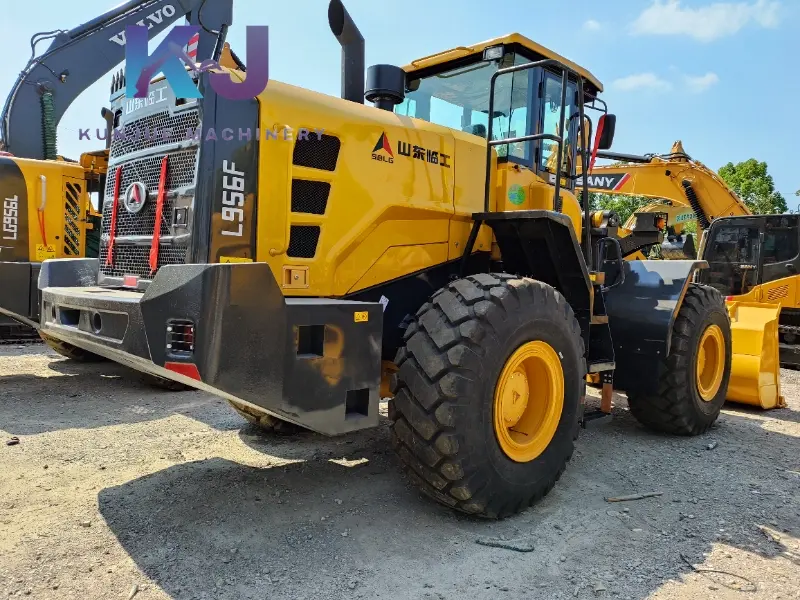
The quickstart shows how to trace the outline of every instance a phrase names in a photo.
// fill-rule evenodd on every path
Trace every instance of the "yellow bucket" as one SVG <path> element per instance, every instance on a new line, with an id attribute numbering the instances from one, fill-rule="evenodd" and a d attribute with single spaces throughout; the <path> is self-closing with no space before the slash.
<path id="1" fill-rule="evenodd" d="M 778 323 L 780 312 L 780 306 L 750 302 L 728 301 L 727 306 L 731 320 L 732 336 L 732 356 L 731 375 L 726 400 L 759 407 L 763 409 L 770 409 L 785 406 L 785 402 L 780 393 L 780 376 Z"/>

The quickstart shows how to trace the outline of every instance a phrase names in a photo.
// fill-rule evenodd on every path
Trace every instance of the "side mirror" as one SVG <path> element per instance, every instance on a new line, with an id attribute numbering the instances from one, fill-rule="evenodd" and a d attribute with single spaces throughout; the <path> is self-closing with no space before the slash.
<path id="1" fill-rule="evenodd" d="M 603 150 L 607 150 L 611 148 L 615 132 L 616 116 L 612 114 L 606 114 L 601 116 L 598 125 L 598 130 L 600 133 L 599 143 L 597 145 L 598 149 Z"/>

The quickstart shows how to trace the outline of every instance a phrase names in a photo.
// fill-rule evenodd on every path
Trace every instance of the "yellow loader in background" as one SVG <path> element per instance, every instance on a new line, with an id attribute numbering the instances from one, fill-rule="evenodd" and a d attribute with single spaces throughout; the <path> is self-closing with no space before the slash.
<path id="1" fill-rule="evenodd" d="M 59 158 L 55 160 L 22 159 L 5 152 L 0 158 L 0 200 L 2 204 L 3 223 L 0 241 L 0 343 L 38 340 L 39 298 L 37 284 L 40 265 L 45 260 L 58 258 L 95 257 L 99 256 L 101 214 L 92 206 L 91 193 L 100 193 L 107 168 L 108 150 L 83 154 L 79 163 Z M 60 353 L 76 359 L 90 356 L 79 348 L 71 349 L 54 341 L 50 344 Z"/>
<path id="2" fill-rule="evenodd" d="M 753 215 L 744 203 L 717 174 L 686 154 L 680 142 L 676 142 L 669 154 L 640 156 L 600 151 L 597 157 L 614 160 L 614 164 L 594 167 L 587 176 L 589 188 L 597 193 L 649 197 L 659 201 L 645 207 L 629 218 L 622 228 L 621 237 L 632 235 L 643 216 L 660 215 L 662 229 L 670 229 L 661 245 L 662 257 L 669 259 L 698 259 L 708 261 L 709 268 L 696 272 L 696 281 L 712 286 L 725 296 L 732 324 L 733 358 L 727 400 L 770 409 L 785 405 L 780 392 L 780 363 L 800 364 L 800 345 L 794 343 L 800 330 L 800 228 L 797 215 Z M 703 239 L 696 253 L 691 235 L 684 232 L 685 224 L 696 219 Z M 642 252 L 625 256 L 626 260 L 642 260 L 646 255 Z"/>

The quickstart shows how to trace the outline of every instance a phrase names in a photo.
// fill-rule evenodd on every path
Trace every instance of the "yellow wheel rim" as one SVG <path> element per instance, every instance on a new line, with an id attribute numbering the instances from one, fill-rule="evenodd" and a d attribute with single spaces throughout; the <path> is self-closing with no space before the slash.
<path id="1" fill-rule="evenodd" d="M 703 400 L 707 402 L 713 400 L 719 390 L 722 381 L 725 362 L 725 348 L 723 332 L 718 325 L 710 325 L 702 334 L 699 344 L 696 368 L 696 380 L 698 392 Z"/>
<path id="2" fill-rule="evenodd" d="M 498 379 L 494 397 L 494 414 L 493 418 L 495 433 L 500 446 L 507 457 L 516 462 L 529 462 L 541 455 L 548 446 L 555 434 L 562 414 L 564 401 L 564 374 L 558 355 L 550 345 L 542 341 L 531 341 L 519 347 L 507 361 Z"/>

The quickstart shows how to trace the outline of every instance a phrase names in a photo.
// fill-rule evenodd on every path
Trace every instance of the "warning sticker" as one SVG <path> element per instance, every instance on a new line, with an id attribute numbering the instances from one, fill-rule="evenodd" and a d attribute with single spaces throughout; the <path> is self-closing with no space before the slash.
<path id="1" fill-rule="evenodd" d="M 50 244 L 46 245 L 42 244 L 37 244 L 36 249 L 36 262 L 42 262 L 49 259 L 56 259 L 56 249 L 55 245 Z"/>
<path id="2" fill-rule="evenodd" d="M 251 263 L 254 261 L 250 258 L 237 257 L 227 256 L 220 256 L 220 263 L 224 264 L 227 263 Z"/>
<path id="3" fill-rule="evenodd" d="M 369 316 L 368 311 L 356 311 L 354 314 L 354 322 L 358 323 L 359 322 L 368 322 Z"/>

